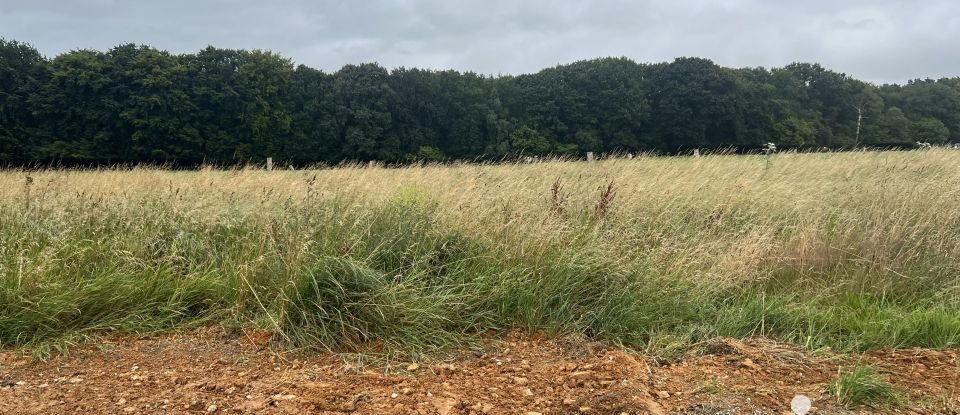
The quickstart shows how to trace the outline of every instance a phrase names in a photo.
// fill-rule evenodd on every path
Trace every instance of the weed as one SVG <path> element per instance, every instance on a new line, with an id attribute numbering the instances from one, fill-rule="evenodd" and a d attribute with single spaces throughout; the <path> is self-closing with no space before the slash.
<path id="1" fill-rule="evenodd" d="M 563 185 L 560 177 L 558 177 L 553 183 L 551 187 L 551 211 L 557 214 L 563 214 L 568 197 L 567 195 L 563 193 Z"/>
<path id="2" fill-rule="evenodd" d="M 594 207 L 594 217 L 601 218 L 607 216 L 611 208 L 613 200 L 616 195 L 616 192 L 614 188 L 614 180 L 610 180 L 606 185 L 599 188 L 600 193 L 599 198 Z"/>
<path id="3" fill-rule="evenodd" d="M 24 210 L 29 212 L 31 203 L 31 190 L 34 182 L 34 178 L 28 174 L 26 174 L 24 182 Z"/>
<path id="4" fill-rule="evenodd" d="M 899 390 L 877 374 L 874 368 L 870 366 L 856 366 L 847 370 L 839 369 L 837 378 L 827 386 L 826 390 L 828 394 L 836 398 L 839 403 L 849 408 L 868 406 L 876 408 L 885 407 L 902 403 L 903 398 Z"/>
<path id="5" fill-rule="evenodd" d="M 723 392 L 724 388 L 722 384 L 716 379 L 711 379 L 701 384 L 699 391 L 709 394 L 719 394 Z"/>

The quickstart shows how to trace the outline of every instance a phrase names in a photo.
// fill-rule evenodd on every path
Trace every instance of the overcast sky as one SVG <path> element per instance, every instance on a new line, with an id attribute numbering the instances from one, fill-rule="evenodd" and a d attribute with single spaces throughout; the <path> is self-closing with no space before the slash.
<path id="1" fill-rule="evenodd" d="M 903 82 L 911 78 L 960 76 L 960 1 L 956 0 L 604 0 L 496 0 L 474 1 L 438 0 L 288 0 L 0 0 L 0 37 L 28 42 L 48 56 L 79 48 L 106 49 L 125 42 L 143 43 L 173 52 L 194 52 L 208 45 L 229 48 L 271 49 L 300 63 L 333 72 L 344 64 L 376 61 L 389 68 L 401 66 L 467 70 L 488 74 L 525 74 L 560 63 L 603 56 L 626 56 L 640 62 L 669 61 L 678 56 L 707 57 L 724 66 L 782 66 L 795 61 L 818 62 L 831 69 L 873 82 Z"/>

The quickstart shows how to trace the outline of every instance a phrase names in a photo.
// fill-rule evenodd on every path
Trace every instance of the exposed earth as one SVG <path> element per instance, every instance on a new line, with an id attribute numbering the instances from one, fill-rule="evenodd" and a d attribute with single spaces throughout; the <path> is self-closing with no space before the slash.
<path id="1" fill-rule="evenodd" d="M 284 352 L 265 348 L 270 333 L 253 331 L 232 334 L 218 328 L 140 338 L 128 336 L 105 337 L 42 363 L 17 351 L 0 351 L 0 414 L 235 414 L 581 414 L 791 414 L 789 401 L 798 393 L 813 398 L 813 414 L 887 413 L 926 414 L 960 414 L 960 350 L 911 350 L 879 351 L 857 356 L 802 353 L 796 348 L 759 339 L 740 341 L 719 338 L 699 346 L 678 363 L 657 365 L 649 359 L 578 339 L 547 339 L 538 335 L 526 336 L 514 333 L 498 340 L 486 341 L 482 350 L 461 352 L 445 360 L 417 363 L 401 362 L 391 365 L 360 365 L 347 355 Z M 838 372 L 838 367 L 869 363 L 907 394 L 904 407 L 844 409 L 822 391 Z"/>

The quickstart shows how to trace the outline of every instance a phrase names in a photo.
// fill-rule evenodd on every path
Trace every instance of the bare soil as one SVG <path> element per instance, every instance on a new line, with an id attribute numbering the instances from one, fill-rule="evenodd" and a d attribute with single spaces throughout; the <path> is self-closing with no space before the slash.
<path id="1" fill-rule="evenodd" d="M 0 414 L 210 414 L 233 413 L 276 414 L 705 414 L 790 414 L 789 403 L 794 394 L 805 394 L 814 400 L 814 414 L 893 413 L 922 414 L 960 414 L 960 353 L 956 350 L 911 350 L 879 351 L 861 355 L 810 355 L 790 346 L 762 340 L 715 339 L 696 348 L 677 364 L 658 365 L 648 358 L 578 339 L 511 334 L 502 339 L 485 341 L 482 350 L 459 352 L 448 359 L 429 362 L 363 365 L 343 354 L 282 352 L 265 348 L 270 333 L 251 331 L 233 335 L 217 327 L 195 331 L 148 337 L 106 337 L 41 363 L 16 351 L 0 351 Z M 838 368 L 860 363 L 873 365 L 908 396 L 907 407 L 845 409 L 823 393 L 823 387 L 836 376 Z"/>

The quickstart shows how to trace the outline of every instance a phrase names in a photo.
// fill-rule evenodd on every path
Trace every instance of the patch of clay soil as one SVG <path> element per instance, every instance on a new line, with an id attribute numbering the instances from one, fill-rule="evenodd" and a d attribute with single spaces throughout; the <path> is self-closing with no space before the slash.
<path id="1" fill-rule="evenodd" d="M 81 347 L 46 362 L 37 362 L 12 351 L 0 352 L 0 414 L 211 414 L 234 413 L 277 414 L 624 414 L 790 414 L 789 401 L 796 394 L 806 394 L 814 400 L 816 414 L 883 413 L 878 408 L 845 411 L 822 394 L 823 386 L 834 377 L 839 367 L 857 363 L 873 365 L 907 393 L 911 407 L 884 410 L 891 413 L 958 414 L 960 406 L 960 363 L 957 350 L 938 351 L 918 350 L 883 351 L 855 357 L 816 358 L 786 346 L 759 340 L 738 341 L 720 338 L 700 346 L 679 363 L 662 366 L 651 365 L 643 357 L 581 341 L 512 334 L 501 340 L 488 342 L 483 351 L 464 352 L 446 361 L 395 365 L 390 369 L 362 367 L 334 354 L 295 355 L 262 348 L 270 334 L 250 332 L 230 336 L 218 328 L 149 338 L 115 337 Z"/>

